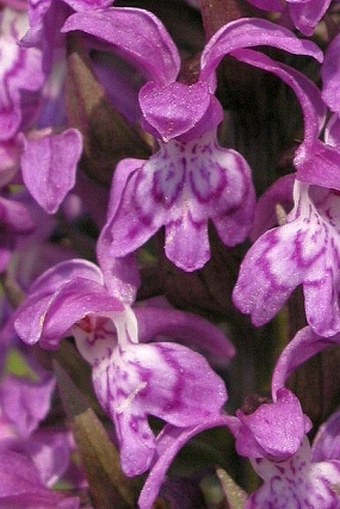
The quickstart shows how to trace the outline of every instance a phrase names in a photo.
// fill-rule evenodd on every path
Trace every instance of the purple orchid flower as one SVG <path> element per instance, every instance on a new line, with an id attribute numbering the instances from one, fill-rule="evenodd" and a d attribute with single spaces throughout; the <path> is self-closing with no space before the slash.
<path id="1" fill-rule="evenodd" d="M 240 411 L 236 412 L 239 421 L 232 430 L 236 440 L 236 448 L 239 454 L 250 458 L 253 468 L 264 481 L 263 485 L 248 498 L 244 509 L 283 509 L 287 507 L 300 507 L 304 509 L 315 507 L 322 509 L 334 509 L 338 507 L 339 501 L 335 486 L 339 484 L 340 478 L 340 457 L 338 448 L 336 460 L 332 456 L 322 457 L 314 454 L 305 435 L 311 428 L 311 422 L 303 413 L 301 406 L 297 398 L 287 389 L 283 387 L 276 389 L 277 385 L 273 384 L 273 403 L 262 404 L 253 414 L 245 415 Z"/>
<path id="2" fill-rule="evenodd" d="M 178 52 L 172 40 L 159 20 L 145 10 L 113 8 L 95 11 L 90 19 L 86 14 L 76 13 L 67 20 L 63 31 L 80 30 L 105 42 L 143 69 L 151 79 L 141 90 L 139 96 L 143 127 L 158 140 L 160 149 L 149 160 L 127 159 L 120 162 L 114 175 L 107 222 L 100 239 L 110 246 L 111 257 L 120 258 L 134 251 L 151 237 L 161 226 L 165 226 L 165 250 L 167 257 L 184 270 L 191 271 L 201 268 L 210 257 L 208 234 L 208 219 L 212 220 L 223 242 L 230 247 L 243 241 L 249 232 L 253 216 L 254 192 L 247 163 L 237 152 L 219 147 L 216 140 L 216 129 L 222 118 L 221 106 L 213 94 L 215 90 L 215 70 L 224 55 L 228 54 L 252 65 L 251 58 L 242 52 L 242 48 L 260 45 L 274 46 L 292 53 L 308 55 L 321 60 L 321 51 L 309 41 L 299 41 L 290 31 L 263 20 L 242 19 L 227 25 L 217 32 L 204 49 L 201 60 L 201 73 L 197 82 L 189 85 L 177 81 L 180 65 Z M 267 62 L 264 55 L 256 53 L 255 66 L 267 68 Z"/>
<path id="3" fill-rule="evenodd" d="M 80 134 L 73 128 L 60 133 L 44 129 L 33 130 L 33 126 L 38 125 L 43 115 L 43 110 L 50 98 L 41 98 L 42 89 L 45 79 L 45 75 L 42 68 L 42 52 L 36 48 L 26 48 L 19 46 L 18 42 L 27 28 L 27 15 L 21 11 L 21 14 L 6 7 L 1 13 L 1 25 L 0 29 L 1 45 L 5 52 L 0 71 L 1 84 L 2 90 L 0 104 L 1 115 L 0 128 L 0 152 L 1 156 L 0 165 L 1 181 L 8 183 L 21 166 L 24 183 L 37 202 L 49 213 L 54 213 L 70 189 L 74 186 L 76 166 L 81 154 L 82 147 Z"/>
<path id="4" fill-rule="evenodd" d="M 287 23 L 287 17 L 291 23 L 306 36 L 312 36 L 316 27 L 326 12 L 332 1 L 333 0 L 286 0 L 283 2 L 280 0 L 248 0 L 248 2 L 258 8 L 268 11 L 281 13 L 280 22 Z"/>
<path id="5" fill-rule="evenodd" d="M 340 251 L 340 238 L 339 195 L 333 190 L 309 185 L 296 180 L 294 187 L 294 208 L 287 216 L 285 224 L 268 231 L 259 238 L 248 252 L 241 265 L 239 277 L 233 292 L 233 299 L 238 308 L 243 312 L 251 315 L 253 323 L 258 327 L 274 317 L 292 292 L 298 285 L 303 284 L 307 321 L 320 336 L 331 336 L 340 331 L 340 314 L 339 303 L 338 270 Z"/>
<path id="6" fill-rule="evenodd" d="M 245 505 L 245 509 L 269 509 L 273 507 L 277 509 L 283 509 L 287 507 L 300 507 L 304 509 L 315 507 L 322 509 L 337 509 L 339 505 L 339 498 L 336 492 L 336 488 L 340 480 L 340 459 L 334 460 L 313 461 L 313 452 L 306 438 L 296 453 L 290 458 L 284 461 L 274 462 L 265 458 L 255 459 L 251 461 L 254 469 L 264 481 L 263 485 L 254 493 L 250 496 Z"/>
<path id="7" fill-rule="evenodd" d="M 15 325 L 18 335 L 28 344 L 39 342 L 43 348 L 56 349 L 63 337 L 73 333 L 80 353 L 92 365 L 94 387 L 99 401 L 115 424 L 121 450 L 121 460 L 124 471 L 131 476 L 139 474 L 148 469 L 155 452 L 155 437 L 148 423 L 147 415 L 154 415 L 177 427 L 191 426 L 219 414 L 227 396 L 223 382 L 212 370 L 203 357 L 185 346 L 165 341 L 167 335 L 186 340 L 191 329 L 202 341 L 209 336 L 209 342 L 222 344 L 222 332 L 202 319 L 167 309 L 137 308 L 135 314 L 129 306 L 117 299 L 109 289 L 112 281 L 107 284 L 100 269 L 92 263 L 76 259 L 57 265 L 45 273 L 34 283 L 26 301 L 18 310 Z M 162 342 L 145 343 L 151 337 L 163 336 Z"/>
<path id="8" fill-rule="evenodd" d="M 272 389 L 273 403 L 262 405 L 251 415 L 238 414 L 240 421 L 239 428 L 235 427 L 236 448 L 240 454 L 250 458 L 254 469 L 264 481 L 263 485 L 249 497 L 244 509 L 267 509 L 274 507 L 278 509 L 298 506 L 304 509 L 315 507 L 322 509 L 335 509 L 339 507 L 339 497 L 335 489 L 340 481 L 339 411 L 333 415 L 320 429 L 311 448 L 305 435 L 311 428 L 310 420 L 303 414 L 299 401 L 285 386 L 287 378 L 300 365 L 316 354 L 329 346 L 340 343 L 340 334 L 330 338 L 323 338 L 315 334 L 309 326 L 298 332 L 282 353 L 276 365 L 272 380 Z"/>

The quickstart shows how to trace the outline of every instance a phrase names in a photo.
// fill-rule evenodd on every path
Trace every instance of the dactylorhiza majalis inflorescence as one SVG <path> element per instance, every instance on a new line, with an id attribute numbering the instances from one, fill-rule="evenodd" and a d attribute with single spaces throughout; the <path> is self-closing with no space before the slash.
<path id="1" fill-rule="evenodd" d="M 3 0 L 0 4 L 0 164 L 1 206 L 0 455 L 0 507 L 39 509 L 116 508 L 229 509 L 340 509 L 340 300 L 340 3 L 334 0 L 168 0 Z"/>

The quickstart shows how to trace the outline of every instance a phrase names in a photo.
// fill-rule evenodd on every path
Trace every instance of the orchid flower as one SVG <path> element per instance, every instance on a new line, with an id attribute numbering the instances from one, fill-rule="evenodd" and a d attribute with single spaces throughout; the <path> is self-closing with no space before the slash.
<path id="1" fill-rule="evenodd" d="M 305 92 L 304 111 L 305 125 L 310 133 L 297 151 L 294 162 L 298 169 L 293 189 L 293 208 L 286 217 L 285 224 L 266 232 L 258 238 L 247 254 L 241 265 L 239 277 L 233 293 L 234 302 L 241 311 L 251 315 L 254 324 L 258 326 L 264 324 L 274 317 L 296 287 L 302 284 L 305 298 L 305 307 L 307 319 L 313 330 L 321 336 L 332 336 L 340 331 L 339 288 L 338 272 L 340 241 L 339 195 L 340 183 L 338 172 L 340 161 L 340 133 L 338 120 L 334 116 L 328 123 L 325 130 L 325 143 L 317 139 L 319 129 L 315 114 L 307 114 L 307 110 L 312 113 L 310 100 Z M 259 201 L 259 208 L 268 214 L 268 210 L 274 210 L 280 187 L 286 187 L 287 177 L 274 185 L 276 191 L 268 190 L 263 199 L 265 206 Z M 259 227 L 260 217 L 265 218 L 260 211 L 257 215 L 257 230 Z M 295 178 L 292 174 L 290 181 Z"/>
<path id="2" fill-rule="evenodd" d="M 314 461 L 313 452 L 306 437 L 297 451 L 297 452 L 288 459 L 283 461 L 275 461 L 265 458 L 256 458 L 251 460 L 253 468 L 264 481 L 263 485 L 248 498 L 244 509 L 268 509 L 274 507 L 278 509 L 283 509 L 287 507 L 300 507 L 304 509 L 315 507 L 322 509 L 337 509 L 339 502 L 338 495 L 336 491 L 340 481 L 340 462 L 339 449 L 337 459 L 330 459 L 324 458 L 319 461 Z M 271 425 L 275 428 L 276 423 L 272 420 Z"/>
<path id="3" fill-rule="evenodd" d="M 287 15 L 295 27 L 307 36 L 313 35 L 316 27 L 326 12 L 331 3 L 332 0 L 286 0 L 283 2 L 280 0 L 247 0 L 254 6 L 264 10 L 281 13 L 283 23 Z"/>
<path id="4" fill-rule="evenodd" d="M 76 259 L 59 264 L 43 274 L 33 285 L 25 302 L 17 312 L 15 327 L 22 340 L 28 344 L 40 343 L 43 348 L 56 349 L 62 339 L 73 333 L 79 352 L 92 365 L 94 388 L 100 403 L 114 422 L 120 445 L 122 466 L 125 472 L 130 476 L 142 473 L 150 466 L 155 450 L 155 437 L 148 423 L 147 416 L 151 414 L 179 428 L 195 425 L 218 414 L 227 397 L 222 380 L 216 375 L 202 356 L 184 346 L 166 341 L 147 343 L 151 338 L 168 335 L 185 341 L 191 331 L 203 340 L 209 336 L 209 341 L 222 343 L 222 332 L 202 319 L 167 309 L 137 308 L 135 314 L 129 306 L 110 293 L 110 282 L 106 282 L 100 269 L 91 262 Z"/>
<path id="5" fill-rule="evenodd" d="M 331 336 L 340 331 L 339 287 L 338 272 L 340 249 L 340 235 L 339 197 L 336 191 L 306 184 L 296 180 L 294 187 L 294 209 L 287 215 L 286 224 L 270 230 L 263 234 L 250 249 L 241 265 L 239 277 L 233 292 L 233 299 L 238 308 L 243 312 L 251 315 L 253 323 L 258 327 L 274 317 L 297 286 L 303 284 L 307 320 L 315 332 L 322 336 Z"/>
<path id="6" fill-rule="evenodd" d="M 128 8 L 113 8 L 95 11 L 90 17 L 78 12 L 67 19 L 63 31 L 80 30 L 102 41 L 142 68 L 151 79 L 144 85 L 139 94 L 143 128 L 157 139 L 160 148 L 149 160 L 127 159 L 119 162 L 114 175 L 107 221 L 100 238 L 109 246 L 112 258 L 124 257 L 145 243 L 161 226 L 165 225 L 165 252 L 167 257 L 183 270 L 192 271 L 203 267 L 210 257 L 208 234 L 208 219 L 212 221 L 222 241 L 230 247 L 245 240 L 251 226 L 255 198 L 248 164 L 236 151 L 219 147 L 216 139 L 216 128 L 222 120 L 222 109 L 214 94 L 216 84 L 215 71 L 223 56 L 228 54 L 243 61 L 249 58 L 242 53 L 242 48 L 260 45 L 273 46 L 295 54 L 303 54 L 322 60 L 321 52 L 312 42 L 298 40 L 290 31 L 263 20 L 242 19 L 222 27 L 212 38 L 204 49 L 201 59 L 201 70 L 198 81 L 189 85 L 178 81 L 180 62 L 178 51 L 168 33 L 156 17 L 143 10 Z M 256 66 L 266 68 L 265 56 L 256 52 Z"/>
<path id="7" fill-rule="evenodd" d="M 310 423 L 307 417 L 303 415 L 299 401 L 285 386 L 286 379 L 298 366 L 320 351 L 332 345 L 340 343 L 338 335 L 326 339 L 314 334 L 310 326 L 300 330 L 282 353 L 277 363 L 272 380 L 273 403 L 262 405 L 251 415 L 238 414 L 241 424 L 236 433 L 236 446 L 239 453 L 250 458 L 254 469 L 264 481 L 263 485 L 249 497 L 244 509 L 267 509 L 274 507 L 278 509 L 297 506 L 304 508 L 317 507 L 321 509 L 335 509 L 340 505 L 337 491 L 340 480 L 339 412 L 335 413 L 320 429 L 311 448 L 305 434 L 310 428 Z"/>
<path id="8" fill-rule="evenodd" d="M 31 194 L 40 205 L 49 213 L 54 213 L 70 189 L 74 186 L 76 166 L 81 154 L 81 141 L 80 134 L 74 129 L 69 129 L 61 133 L 54 132 L 52 128 L 47 129 L 43 126 L 39 129 L 32 129 L 42 121 L 43 110 L 50 98 L 42 100 L 41 95 L 45 79 L 42 63 L 42 52 L 37 48 L 25 48 L 18 45 L 19 40 L 27 29 L 27 17 L 25 13 L 13 11 L 6 7 L 1 13 L 0 35 L 2 47 L 5 52 L 0 71 L 1 84 L 2 90 L 0 102 L 1 117 L 0 126 L 0 149 L 1 159 L 0 163 L 1 183 L 8 183 L 19 169 L 22 169 L 23 180 Z"/>

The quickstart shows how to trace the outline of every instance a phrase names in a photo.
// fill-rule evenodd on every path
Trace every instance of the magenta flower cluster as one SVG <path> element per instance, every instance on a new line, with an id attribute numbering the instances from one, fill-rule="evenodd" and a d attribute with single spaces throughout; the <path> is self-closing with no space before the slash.
<path id="1" fill-rule="evenodd" d="M 161 2 L 151 10 L 114 4 L 111 0 L 9 0 L 0 2 L 0 177 L 1 243 L 0 254 L 2 322 L 0 340 L 0 507 L 75 509 L 97 507 L 94 487 L 74 428 L 62 409 L 52 359 L 62 360 L 62 345 L 72 345 L 77 362 L 89 365 L 94 392 L 109 439 L 118 448 L 123 476 L 146 476 L 137 504 L 140 509 L 152 509 L 159 493 L 173 509 L 208 507 L 208 501 L 194 502 L 173 491 L 166 472 L 184 445 L 203 431 L 224 427 L 233 438 L 234 456 L 247 458 L 263 483 L 244 498 L 244 509 L 340 509 L 340 431 L 339 388 L 322 426 L 305 413 L 304 398 L 287 381 L 303 364 L 340 342 L 340 28 L 338 2 L 329 0 L 249 0 L 250 16 L 239 15 L 215 27 L 214 34 L 191 59 L 195 27 L 210 24 L 215 8 L 227 7 L 228 1 L 197 2 L 169 1 L 164 11 L 175 16 L 168 26 Z M 272 81 L 274 90 L 284 90 L 294 104 L 292 124 L 298 124 L 287 148 L 289 166 L 272 161 L 270 185 L 260 190 L 253 156 L 237 140 L 237 109 L 232 100 L 234 87 L 253 87 L 248 75 Z M 235 355 L 244 356 L 244 365 L 253 370 L 244 348 L 235 348 L 252 329 L 242 315 L 249 315 L 255 328 L 278 323 L 284 322 L 290 341 L 281 342 L 267 397 L 250 408 L 236 400 L 237 374 L 232 372 Z M 110 187 L 91 168 L 91 161 L 99 161 L 108 144 L 115 157 Z M 103 104 L 111 107 L 113 123 L 131 149 L 123 153 L 119 136 L 104 140 Z M 231 300 L 228 312 L 208 280 L 214 270 L 214 284 L 222 285 L 228 272 L 225 301 Z M 265 88 L 257 96 L 254 88 L 254 102 L 261 95 L 269 112 L 277 104 Z M 178 7 L 196 22 L 188 27 L 174 15 Z M 287 322 L 287 309 L 300 328 L 297 333 Z M 304 316 L 292 308 L 294 298 L 304 305 Z M 143 159 L 128 135 L 146 148 Z M 199 299 L 200 292 L 208 291 L 209 309 Z M 235 279 L 230 276 L 232 260 L 239 262 Z M 256 136 L 254 123 L 246 137 Z M 272 131 L 282 129 L 273 120 Z M 75 68 L 74 53 L 80 58 Z M 303 296 L 294 291 L 302 286 Z"/>

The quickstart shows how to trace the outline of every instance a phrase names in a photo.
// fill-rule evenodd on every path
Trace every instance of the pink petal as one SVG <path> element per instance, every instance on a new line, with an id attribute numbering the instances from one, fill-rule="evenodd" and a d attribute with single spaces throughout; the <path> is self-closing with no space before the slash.
<path id="1" fill-rule="evenodd" d="M 81 30 L 104 41 L 140 66 L 156 81 L 166 84 L 175 81 L 180 67 L 180 59 L 177 49 L 168 33 L 161 22 L 152 14 L 144 10 L 125 7 L 92 11 L 90 16 L 86 13 L 76 13 L 68 18 L 62 30 L 66 32 L 76 30 Z"/>
<path id="2" fill-rule="evenodd" d="M 265 20 L 245 18 L 229 23 L 223 27 L 210 39 L 203 52 L 201 59 L 201 81 L 206 80 L 215 70 L 224 56 L 236 50 L 261 45 L 270 46 L 284 50 L 293 54 L 312 56 L 318 61 L 322 61 L 323 57 L 321 50 L 312 42 L 298 39 L 291 31 Z"/>
<path id="3" fill-rule="evenodd" d="M 73 129 L 69 129 L 58 135 L 46 135 L 37 139 L 30 139 L 23 137 L 24 151 L 22 157 L 22 169 L 24 182 L 32 195 L 45 211 L 51 214 L 56 212 L 62 202 L 67 194 L 74 186 L 77 166 L 82 150 L 82 145 L 81 136 L 77 130 Z"/>

